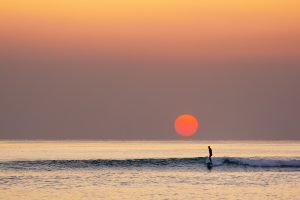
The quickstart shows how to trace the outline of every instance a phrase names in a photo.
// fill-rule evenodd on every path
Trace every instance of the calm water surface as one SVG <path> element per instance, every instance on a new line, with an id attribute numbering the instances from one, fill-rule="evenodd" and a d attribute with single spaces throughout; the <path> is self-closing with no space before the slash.
<path id="1" fill-rule="evenodd" d="M 0 199 L 33 200 L 76 199 L 250 199 L 300 199 L 300 141 L 295 141 L 217 141 L 186 141 L 182 142 L 176 141 L 76 141 L 0 141 Z M 207 145 L 211 145 L 215 154 L 213 158 L 214 166 L 212 170 L 206 168 Z"/>

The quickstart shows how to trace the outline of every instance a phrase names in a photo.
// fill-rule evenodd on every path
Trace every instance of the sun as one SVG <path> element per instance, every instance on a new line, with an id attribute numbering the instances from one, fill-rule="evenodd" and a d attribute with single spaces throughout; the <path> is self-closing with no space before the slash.
<path id="1" fill-rule="evenodd" d="M 197 118 L 192 115 L 188 114 L 182 114 L 176 118 L 174 123 L 174 127 L 176 131 L 180 136 L 187 137 L 191 136 L 195 134 L 198 128 L 198 122 Z"/>

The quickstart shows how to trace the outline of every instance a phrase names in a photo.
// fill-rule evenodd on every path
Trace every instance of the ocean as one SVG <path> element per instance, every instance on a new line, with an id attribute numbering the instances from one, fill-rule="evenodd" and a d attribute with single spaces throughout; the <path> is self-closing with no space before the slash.
<path id="1" fill-rule="evenodd" d="M 300 199 L 300 141 L 23 141 L 1 140 L 0 145 L 0 200 L 47 200 L 70 199 L 74 200 L 85 199 L 141 199 L 145 200 L 150 199 L 239 199 L 243 200 L 264 199 Z M 208 169 L 206 164 L 208 152 L 207 148 L 209 144 L 213 150 L 213 169 Z"/>

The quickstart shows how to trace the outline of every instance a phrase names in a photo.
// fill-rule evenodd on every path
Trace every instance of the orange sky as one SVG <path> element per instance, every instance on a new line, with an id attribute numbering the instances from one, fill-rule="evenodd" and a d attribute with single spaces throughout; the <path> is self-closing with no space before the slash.
<path id="1" fill-rule="evenodd" d="M 179 137 L 175 132 L 173 124 L 176 117 L 184 113 L 192 114 L 198 118 L 200 127 L 194 138 L 201 139 L 299 139 L 300 99 L 299 87 L 300 83 L 300 0 L 295 0 L 0 0 L 0 138 L 37 138 L 56 139 L 60 138 L 135 139 L 175 139 Z"/>
<path id="2" fill-rule="evenodd" d="M 0 40 L 2 50 L 8 48 L 35 52 L 58 53 L 66 54 L 71 51 L 76 55 L 98 57 L 104 55 L 126 57 L 134 56 L 146 59 L 150 57 L 157 58 L 173 57 L 184 60 L 211 59 L 223 59 L 228 60 L 232 59 L 275 58 L 279 56 L 290 59 L 298 57 L 300 44 L 300 2 L 296 0 L 219 0 L 215 1 L 207 0 L 168 0 L 164 1 L 158 0 L 145 1 L 133 0 L 92 0 L 88 1 L 78 0 L 18 0 L 14 1 L 8 0 L 0 0 L 0 23 L 1 27 Z"/>

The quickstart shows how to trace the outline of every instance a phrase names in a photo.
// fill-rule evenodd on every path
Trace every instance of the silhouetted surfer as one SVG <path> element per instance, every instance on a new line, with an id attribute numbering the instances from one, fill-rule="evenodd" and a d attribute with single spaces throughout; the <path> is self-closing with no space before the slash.
<path id="1" fill-rule="evenodd" d="M 213 154 L 212 155 L 212 150 L 210 146 L 208 146 L 209 154 L 209 159 L 211 164 L 212 162 L 211 158 Z"/>

